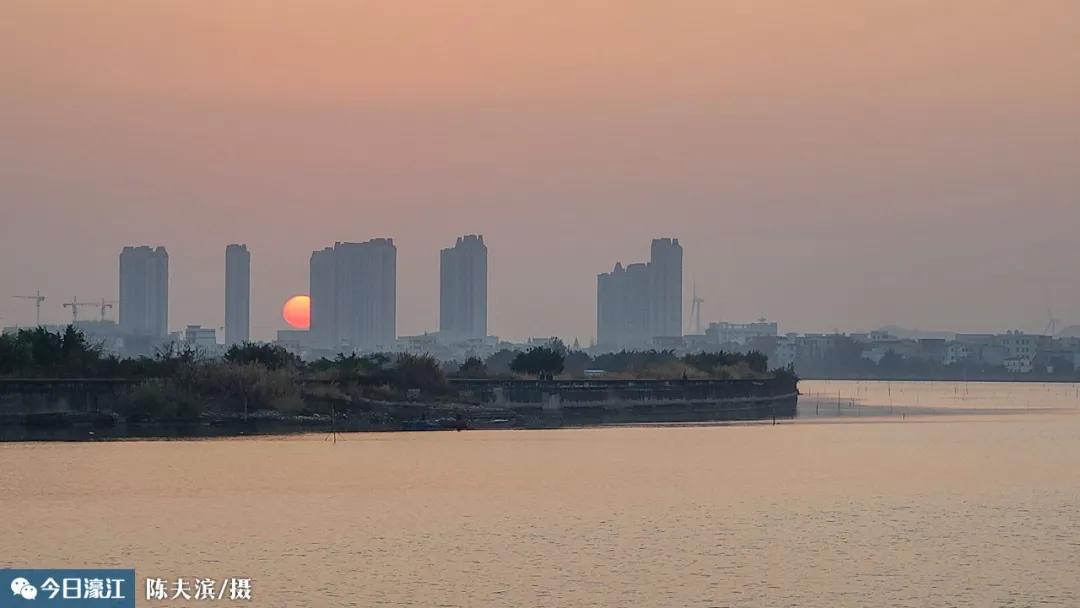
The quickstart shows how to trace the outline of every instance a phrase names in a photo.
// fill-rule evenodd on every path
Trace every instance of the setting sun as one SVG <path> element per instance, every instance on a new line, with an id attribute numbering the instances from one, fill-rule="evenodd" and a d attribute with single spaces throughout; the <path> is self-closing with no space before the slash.
<path id="1" fill-rule="evenodd" d="M 310 323 L 310 297 L 306 295 L 297 295 L 288 299 L 283 306 L 282 315 L 283 319 L 292 327 L 298 329 L 309 329 Z"/>

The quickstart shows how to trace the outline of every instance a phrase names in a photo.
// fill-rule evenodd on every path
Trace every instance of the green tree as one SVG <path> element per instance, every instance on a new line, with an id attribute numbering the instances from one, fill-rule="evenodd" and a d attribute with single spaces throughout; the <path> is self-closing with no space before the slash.
<path id="1" fill-rule="evenodd" d="M 469 357 L 460 367 L 458 371 L 458 376 L 464 378 L 483 378 L 487 376 L 487 372 L 486 367 L 483 361 L 477 357 Z"/>
<path id="2" fill-rule="evenodd" d="M 43 327 L 39 326 L 32 329 L 20 330 L 18 336 L 19 342 L 24 342 L 28 345 L 35 367 L 43 371 L 54 372 L 63 358 L 63 336 L 58 333 L 52 332 Z"/>
<path id="3" fill-rule="evenodd" d="M 443 372 L 437 361 L 429 355 L 400 354 L 394 361 L 391 384 L 397 388 L 406 389 L 418 389 L 435 392 L 444 392 L 448 386 Z"/>
<path id="4" fill-rule="evenodd" d="M 70 324 L 63 332 L 52 332 L 41 326 L 35 328 L 21 330 L 16 333 L 0 336 L 0 373 L 36 376 L 70 376 L 93 375 L 102 359 L 101 349 L 86 338 L 85 334 Z"/>
<path id="5" fill-rule="evenodd" d="M 33 362 L 32 355 L 27 344 L 20 340 L 18 334 L 4 334 L 0 336 L 0 374 L 10 375 L 14 374 L 31 366 Z"/>
<path id="6" fill-rule="evenodd" d="M 583 377 L 586 369 L 589 369 L 593 361 L 591 357 L 586 353 L 580 350 L 575 350 L 567 353 L 564 360 L 565 372 L 572 377 L 578 378 Z"/>
<path id="7" fill-rule="evenodd" d="M 66 373 L 78 375 L 90 375 L 94 368 L 101 358 L 101 350 L 99 346 L 91 343 L 83 332 L 68 324 L 61 338 L 61 350 L 62 368 L 61 373 Z"/>
<path id="8" fill-rule="evenodd" d="M 502 349 L 488 357 L 485 361 L 485 367 L 489 375 L 497 376 L 510 374 L 511 370 L 511 364 L 520 351 L 506 349 Z"/>
<path id="9" fill-rule="evenodd" d="M 298 368 L 302 365 L 299 357 L 281 346 L 273 344 L 244 342 L 230 347 L 224 356 L 225 361 L 236 364 L 257 364 L 272 370 L 287 368 Z"/>
<path id="10" fill-rule="evenodd" d="M 513 372 L 541 376 L 546 375 L 553 376 L 562 372 L 564 368 L 564 357 L 558 350 L 545 346 L 533 347 L 526 352 L 517 354 L 511 363 L 510 368 Z"/>

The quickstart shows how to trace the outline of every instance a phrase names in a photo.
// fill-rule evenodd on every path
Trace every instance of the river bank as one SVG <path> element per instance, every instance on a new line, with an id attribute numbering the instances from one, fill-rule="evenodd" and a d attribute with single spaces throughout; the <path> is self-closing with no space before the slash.
<path id="1" fill-rule="evenodd" d="M 312 433 L 414 431 L 486 429 L 535 429 L 663 422 L 713 422 L 794 418 L 799 395 L 794 380 L 634 380 L 579 381 L 472 380 L 454 383 L 457 401 L 379 401 L 352 396 L 331 400 L 313 397 L 300 412 L 292 414 L 263 409 L 251 412 L 211 411 L 188 417 L 125 416 L 109 406 L 115 400 L 121 400 L 129 384 L 123 381 L 82 383 L 75 379 L 54 381 L 0 381 L 0 441 L 93 441 L 138 438 L 191 438 Z"/>

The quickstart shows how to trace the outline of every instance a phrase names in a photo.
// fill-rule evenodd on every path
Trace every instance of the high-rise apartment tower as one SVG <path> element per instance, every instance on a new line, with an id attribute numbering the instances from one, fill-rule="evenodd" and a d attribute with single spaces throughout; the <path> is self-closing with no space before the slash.
<path id="1" fill-rule="evenodd" d="M 225 345 L 232 345 L 248 341 L 250 337 L 250 263 L 251 257 L 246 245 L 238 244 L 231 244 L 226 247 L 225 262 Z"/>
<path id="2" fill-rule="evenodd" d="M 467 235 L 458 238 L 454 247 L 441 250 L 440 256 L 440 333 L 449 338 L 481 338 L 487 336 L 487 259 L 488 251 L 481 235 Z"/>
<path id="3" fill-rule="evenodd" d="M 121 331 L 130 336 L 139 336 L 155 338 L 164 338 L 168 332 L 168 255 L 164 247 L 138 246 L 140 247 L 125 247 L 120 256 L 119 325 Z"/>

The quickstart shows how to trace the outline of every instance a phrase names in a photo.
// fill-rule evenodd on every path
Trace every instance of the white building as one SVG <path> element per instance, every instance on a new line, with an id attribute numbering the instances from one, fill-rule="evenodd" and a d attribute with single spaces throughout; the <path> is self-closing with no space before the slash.
<path id="1" fill-rule="evenodd" d="M 770 359 L 770 366 L 773 368 L 786 368 L 794 365 L 797 359 L 798 353 L 798 347 L 795 339 L 784 337 L 778 339 L 774 350 Z"/>
<path id="2" fill-rule="evenodd" d="M 955 341 L 949 343 L 946 349 L 944 361 L 944 365 L 948 366 L 968 362 L 976 359 L 978 351 L 976 345 Z"/>
<path id="3" fill-rule="evenodd" d="M 219 349 L 216 337 L 216 330 L 213 328 L 205 328 L 199 325 L 187 325 L 183 334 L 183 341 L 188 345 L 195 347 L 204 352 L 210 354 L 216 353 Z"/>
<path id="4" fill-rule="evenodd" d="M 776 337 L 778 333 L 778 324 L 774 322 L 769 322 L 764 319 L 751 323 L 734 323 L 722 322 L 710 323 L 706 331 L 706 335 L 711 343 L 720 345 L 733 344 L 744 346 L 756 338 Z"/>
<path id="5" fill-rule="evenodd" d="M 1029 364 L 1035 357 L 1039 348 L 1039 336 L 1027 334 L 1017 331 L 1011 331 L 1006 334 L 997 337 L 997 344 L 1007 350 L 1008 359 L 1021 359 L 1026 360 Z"/>
<path id="6" fill-rule="evenodd" d="M 1004 361 L 1004 366 L 1008 372 L 1020 374 L 1032 372 L 1033 369 L 1032 360 L 1021 356 L 1011 357 Z"/>

